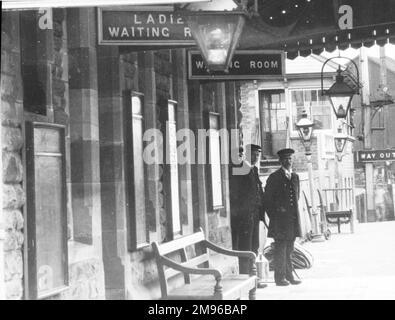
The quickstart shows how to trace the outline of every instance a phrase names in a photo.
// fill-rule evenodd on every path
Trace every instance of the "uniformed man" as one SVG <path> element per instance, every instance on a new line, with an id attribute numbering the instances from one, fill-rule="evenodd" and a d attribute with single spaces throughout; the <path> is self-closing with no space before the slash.
<path id="1" fill-rule="evenodd" d="M 300 236 L 301 232 L 300 229 L 298 204 L 300 189 L 300 184 L 299 177 L 296 173 L 292 172 L 292 157 L 295 150 L 287 148 L 277 152 L 282 167 L 269 176 L 265 189 L 265 201 L 266 211 L 270 220 L 268 232 L 268 237 L 274 238 L 274 277 L 277 286 L 286 286 L 290 284 L 297 285 L 302 281 L 294 279 L 291 255 L 294 249 L 294 244 L 295 238 Z"/>
<path id="2" fill-rule="evenodd" d="M 259 221 L 261 213 L 263 209 L 263 195 L 262 183 L 259 178 L 258 169 L 257 165 L 260 157 L 261 147 L 255 144 L 246 145 L 245 159 L 239 165 L 235 165 L 233 169 L 237 168 L 237 170 L 233 170 L 231 177 L 231 221 L 233 248 L 236 250 L 251 251 L 257 254 L 259 246 Z M 238 260 L 240 273 L 249 273 L 250 267 L 249 261 L 242 258 Z"/>

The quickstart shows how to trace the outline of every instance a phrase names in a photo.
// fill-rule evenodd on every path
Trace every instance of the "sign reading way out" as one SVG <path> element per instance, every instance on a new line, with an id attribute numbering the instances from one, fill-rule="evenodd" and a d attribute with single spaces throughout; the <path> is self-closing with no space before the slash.
<path id="1" fill-rule="evenodd" d="M 283 52 L 277 51 L 264 51 L 266 50 L 254 51 L 247 50 L 245 51 L 235 51 L 235 53 L 229 67 L 228 73 L 220 71 L 210 72 L 208 70 L 199 51 L 189 51 L 188 58 L 188 63 L 189 79 L 241 79 L 266 79 L 283 77 L 285 70 L 285 62 Z"/>
<path id="2" fill-rule="evenodd" d="M 394 161 L 395 159 L 395 150 L 385 149 L 387 150 L 366 150 L 358 151 L 357 154 L 357 161 L 361 163 L 367 162 L 386 161 Z"/>

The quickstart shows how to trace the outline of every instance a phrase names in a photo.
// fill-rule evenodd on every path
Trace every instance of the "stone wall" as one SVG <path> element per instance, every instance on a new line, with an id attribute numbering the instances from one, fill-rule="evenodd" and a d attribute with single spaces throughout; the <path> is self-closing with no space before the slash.
<path id="1" fill-rule="evenodd" d="M 2 162 L 3 206 L 1 214 L 3 215 L 4 239 L 4 254 L 4 265 L 5 299 L 21 299 L 23 296 L 23 271 L 22 246 L 24 238 L 22 233 L 24 222 L 22 211 L 22 207 L 25 201 L 25 194 L 22 188 L 23 170 L 21 155 L 21 150 L 23 146 L 23 139 L 21 127 L 22 119 L 22 110 L 20 72 L 20 64 L 19 29 L 17 13 L 2 12 L 1 63 L 1 120 L 2 130 L 1 138 Z"/>
<path id="2" fill-rule="evenodd" d="M 89 259 L 69 265 L 69 289 L 56 296 L 51 297 L 50 299 L 55 300 L 97 300 L 104 299 L 105 295 L 104 285 L 102 280 L 104 276 L 103 264 L 101 260 L 93 259 Z"/>

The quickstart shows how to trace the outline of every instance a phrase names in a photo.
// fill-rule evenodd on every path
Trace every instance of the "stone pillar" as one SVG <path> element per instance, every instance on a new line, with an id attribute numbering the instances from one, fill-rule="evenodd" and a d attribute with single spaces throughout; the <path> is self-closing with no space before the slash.
<path id="1" fill-rule="evenodd" d="M 24 221 L 22 211 L 25 200 L 25 194 L 22 187 L 23 173 L 21 154 L 23 139 L 21 126 L 23 109 L 20 71 L 19 12 L 2 12 L 1 62 L 1 118 L 2 184 L 2 198 L 0 218 L 0 299 L 21 299 L 23 295 L 23 254 L 22 250 Z"/>
<path id="2" fill-rule="evenodd" d="M 70 136 L 71 180 L 73 221 L 73 234 L 74 240 L 88 244 L 93 244 L 97 248 L 101 248 L 101 235 L 100 178 L 98 95 L 97 74 L 96 37 L 96 28 L 95 9 L 73 9 L 67 9 L 67 23 L 69 56 Z M 101 257 L 101 250 L 98 250 L 98 257 Z"/>
<path id="3" fill-rule="evenodd" d="M 112 46 L 100 46 L 98 50 L 98 78 L 99 100 L 100 144 L 101 197 L 103 249 L 103 257 L 105 276 L 106 299 L 125 299 L 125 273 L 128 268 L 129 262 L 126 258 L 127 248 L 127 238 L 125 186 L 124 142 L 123 121 L 123 110 L 121 88 L 120 58 L 118 47 Z"/>

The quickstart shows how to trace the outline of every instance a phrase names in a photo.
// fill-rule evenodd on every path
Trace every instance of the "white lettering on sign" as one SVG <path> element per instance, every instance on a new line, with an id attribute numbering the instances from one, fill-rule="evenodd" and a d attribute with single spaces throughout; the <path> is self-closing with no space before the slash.
<path id="1" fill-rule="evenodd" d="M 252 60 L 251 62 L 250 60 L 250 68 L 253 69 L 263 69 L 274 68 L 278 68 L 278 61 L 256 61 Z"/>
<path id="2" fill-rule="evenodd" d="M 155 24 L 155 21 L 152 15 L 150 14 L 149 13 L 147 20 L 147 24 L 151 23 L 154 24 Z"/>
<path id="3" fill-rule="evenodd" d="M 52 9 L 50 8 L 40 8 L 39 11 L 40 14 L 42 14 L 39 19 L 38 22 L 39 28 L 43 30 L 47 29 L 52 30 L 53 28 Z"/>
<path id="4" fill-rule="evenodd" d="M 237 59 L 236 61 L 233 61 L 231 62 L 229 67 L 232 68 L 234 68 L 239 69 L 240 67 L 240 63 Z"/>
<path id="5" fill-rule="evenodd" d="M 138 15 L 136 14 L 134 14 L 134 24 L 140 24 L 143 22 L 140 20 L 138 20 Z"/>
<path id="6" fill-rule="evenodd" d="M 129 36 L 129 34 L 126 28 L 123 28 L 123 30 L 121 36 L 122 37 L 126 35 L 128 38 Z"/>
<path id="7" fill-rule="evenodd" d="M 338 21 L 338 25 L 341 30 L 350 29 L 354 28 L 353 27 L 353 11 L 351 6 L 349 5 L 343 5 L 339 7 L 338 13 L 341 14 Z"/>
<path id="8" fill-rule="evenodd" d="M 391 160 L 395 160 L 395 151 L 388 151 L 382 150 L 384 151 L 378 150 L 374 151 L 368 152 L 360 152 L 359 155 L 359 160 L 364 161 L 376 161 Z"/>
<path id="9" fill-rule="evenodd" d="M 191 31 L 189 27 L 185 27 L 184 30 L 184 36 L 187 37 L 192 37 Z"/>
<path id="10" fill-rule="evenodd" d="M 112 38 L 117 37 L 121 37 L 121 38 L 133 36 L 132 37 L 138 36 L 139 37 L 148 37 L 146 38 L 154 37 L 152 38 L 167 37 L 167 39 L 170 35 L 169 28 L 167 27 L 130 27 L 129 29 L 125 27 L 119 28 L 121 27 L 115 27 L 111 26 L 107 28 L 110 35 Z M 190 33 L 190 30 L 187 31 L 186 34 Z"/>
<path id="11" fill-rule="evenodd" d="M 162 35 L 165 37 L 169 37 L 169 29 L 166 27 L 162 29 Z"/>
<path id="12" fill-rule="evenodd" d="M 195 64 L 196 62 L 196 66 L 198 69 L 202 69 L 205 68 L 204 62 L 202 61 L 196 61 Z"/>

